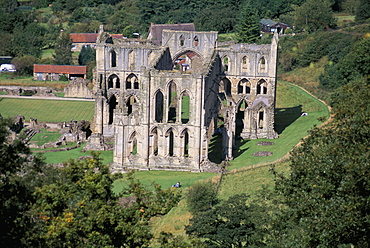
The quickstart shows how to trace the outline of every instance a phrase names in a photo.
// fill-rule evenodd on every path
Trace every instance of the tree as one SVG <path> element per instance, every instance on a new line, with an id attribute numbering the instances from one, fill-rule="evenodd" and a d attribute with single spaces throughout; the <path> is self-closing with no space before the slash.
<path id="1" fill-rule="evenodd" d="M 57 40 L 55 48 L 55 54 L 53 54 L 55 64 L 62 65 L 71 65 L 72 63 L 72 50 L 71 52 L 72 45 L 72 41 L 70 37 L 69 33 L 68 33 L 61 31 L 60 37 Z"/>
<path id="2" fill-rule="evenodd" d="M 188 189 L 185 199 L 189 210 L 192 214 L 197 214 L 201 212 L 207 211 L 211 206 L 213 203 L 215 195 L 215 192 L 214 187 L 212 183 L 208 181 L 199 181 L 195 183 Z"/>
<path id="3" fill-rule="evenodd" d="M 3 120 L 0 115 L 0 225 L 1 229 L 0 236 L 0 245 L 3 247 L 26 247 L 25 241 L 25 237 L 29 229 L 32 225 L 29 219 L 25 217 L 24 213 L 30 209 L 30 206 L 34 199 L 32 195 L 33 188 L 29 183 L 29 178 L 37 174 L 41 169 L 43 162 L 37 157 L 32 156 L 30 150 L 23 141 L 22 139 L 11 140 L 9 136 L 10 129 L 13 124 L 11 120 Z"/>
<path id="4" fill-rule="evenodd" d="M 205 243 L 212 247 L 247 247 L 251 245 L 257 245 L 261 243 L 254 238 L 256 229 L 255 225 L 252 221 L 252 212 L 246 204 L 247 197 L 244 193 L 239 195 L 235 195 L 231 197 L 226 201 L 213 207 L 213 208 L 194 217 L 190 220 L 190 225 L 186 226 L 185 230 L 188 235 L 193 235 L 199 238 L 205 239 Z"/>
<path id="5" fill-rule="evenodd" d="M 33 75 L 33 68 L 34 64 L 36 64 L 38 60 L 36 57 L 30 55 L 26 55 L 28 56 L 16 57 L 12 60 L 12 64 L 14 64 L 16 68 L 17 71 L 15 72 L 19 75 Z"/>
<path id="6" fill-rule="evenodd" d="M 250 4 L 248 2 L 243 8 L 240 14 L 237 27 L 237 33 L 236 35 L 238 42 L 245 43 L 254 43 L 259 39 L 260 35 L 259 21 L 258 17 L 256 13 L 256 9 L 252 8 Z"/>
<path id="7" fill-rule="evenodd" d="M 335 27 L 336 23 L 331 6 L 331 2 L 328 0 L 307 0 L 305 3 L 295 9 L 294 13 L 295 15 L 295 24 L 298 30 L 303 30 L 310 33 L 311 32 Z"/>
<path id="8" fill-rule="evenodd" d="M 89 46 L 88 47 L 82 46 L 82 48 L 79 55 L 78 60 L 79 65 L 85 65 L 89 62 L 91 61 L 95 61 L 96 60 L 95 55 L 95 50 Z"/>
<path id="9" fill-rule="evenodd" d="M 370 230 L 370 204 L 368 200 L 370 196 L 370 166 L 369 159 L 370 153 L 368 147 L 370 139 L 370 90 L 369 80 L 361 79 L 344 86 L 334 94 L 333 103 L 333 110 L 335 117 L 331 124 L 323 128 L 313 130 L 309 138 L 304 141 L 302 145 L 294 149 L 291 155 L 291 168 L 289 176 L 280 178 L 277 182 L 277 190 L 284 195 L 288 207 L 281 219 L 280 223 L 290 223 L 286 227 L 278 230 L 278 238 L 289 247 L 342 247 L 351 245 L 357 247 L 368 247 L 370 243 L 369 228 Z"/>
<path id="10" fill-rule="evenodd" d="M 34 194 L 36 201 L 28 214 L 34 218 L 33 228 L 30 232 L 29 243 L 31 247 L 37 246 L 46 247 L 147 247 L 152 235 L 148 226 L 149 220 L 154 215 L 167 213 L 179 200 L 182 195 L 170 189 L 166 190 L 161 190 L 160 186 L 156 185 L 154 192 L 148 190 L 138 181 L 133 178 L 133 173 L 127 173 L 128 186 L 121 194 L 115 194 L 112 190 L 114 180 L 121 178 L 123 174 L 111 174 L 108 166 L 103 164 L 96 153 L 92 153 L 92 157 L 81 161 L 70 160 L 64 164 L 64 168 L 58 169 L 59 175 L 52 182 L 37 188 Z"/>
<path id="11" fill-rule="evenodd" d="M 370 17 L 370 1 L 368 0 L 359 0 L 359 2 L 357 5 L 355 19 L 357 21 L 365 21 L 369 19 Z"/>

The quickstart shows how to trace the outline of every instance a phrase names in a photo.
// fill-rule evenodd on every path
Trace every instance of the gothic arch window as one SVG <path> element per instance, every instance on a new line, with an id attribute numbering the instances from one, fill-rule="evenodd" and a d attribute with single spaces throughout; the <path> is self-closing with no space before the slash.
<path id="1" fill-rule="evenodd" d="M 184 129 L 180 136 L 181 140 L 182 140 L 181 143 L 182 156 L 187 157 L 189 156 L 189 134 L 188 129 Z"/>
<path id="2" fill-rule="evenodd" d="M 168 149 L 168 156 L 174 156 L 174 135 L 173 130 L 171 127 L 166 133 L 166 135 L 165 135 L 167 139 Z"/>
<path id="3" fill-rule="evenodd" d="M 109 101 L 109 113 L 108 124 L 112 124 L 114 119 L 114 110 L 115 110 L 118 103 L 117 104 L 117 100 L 115 96 L 116 95 L 112 95 Z"/>
<path id="4" fill-rule="evenodd" d="M 126 79 L 126 89 L 139 89 L 139 84 L 137 76 L 134 74 L 130 74 Z"/>
<path id="5" fill-rule="evenodd" d="M 248 66 L 248 58 L 247 56 L 243 56 L 242 60 L 241 61 L 241 71 L 243 72 L 247 72 Z"/>
<path id="6" fill-rule="evenodd" d="M 190 118 L 190 97 L 187 91 L 186 91 L 182 93 L 181 100 L 181 123 L 184 124 L 188 123 Z"/>
<path id="7" fill-rule="evenodd" d="M 250 83 L 247 79 L 243 79 L 239 81 L 238 86 L 238 94 L 250 94 Z"/>
<path id="8" fill-rule="evenodd" d="M 130 152 L 132 155 L 136 155 L 138 153 L 137 140 L 137 135 L 135 130 L 131 135 L 129 141 L 128 140 L 130 147 L 131 152 L 130 150 Z"/>
<path id="9" fill-rule="evenodd" d="M 134 70 L 135 68 L 135 54 L 133 50 L 132 49 L 129 53 L 129 57 L 128 55 L 129 61 L 128 59 L 129 65 L 129 70 Z"/>
<path id="10" fill-rule="evenodd" d="M 116 67 L 117 65 L 117 56 L 115 51 L 113 49 L 110 53 L 111 68 L 112 67 Z"/>
<path id="11" fill-rule="evenodd" d="M 266 69 L 266 61 L 264 57 L 261 57 L 259 61 L 259 71 L 262 73 L 264 73 Z"/>
<path id="12" fill-rule="evenodd" d="M 117 75 L 111 75 L 108 79 L 108 89 L 113 88 L 120 88 L 120 81 Z"/>
<path id="13" fill-rule="evenodd" d="M 223 69 L 225 72 L 229 70 L 229 59 L 227 55 L 225 55 L 222 60 L 223 68 Z"/>
<path id="14" fill-rule="evenodd" d="M 179 41 L 179 45 L 182 46 L 184 46 L 185 40 L 184 36 L 182 35 L 180 35 Z"/>
<path id="15" fill-rule="evenodd" d="M 199 42 L 199 40 L 197 36 L 195 36 L 193 40 L 193 44 L 194 46 L 198 46 Z"/>
<path id="16" fill-rule="evenodd" d="M 224 85 L 224 91 L 227 95 L 231 95 L 231 83 L 229 79 L 225 78 L 223 80 L 222 78 L 222 83 L 220 83 Z"/>
<path id="17" fill-rule="evenodd" d="M 262 79 L 263 80 L 260 80 L 257 84 L 257 94 L 267 94 L 267 85 L 266 81 Z"/>
<path id="18" fill-rule="evenodd" d="M 163 121 L 163 111 L 164 97 L 162 92 L 158 90 L 156 94 L 155 95 L 155 121 L 159 123 L 162 123 Z"/>
<path id="19" fill-rule="evenodd" d="M 238 137 L 245 127 L 244 126 L 244 121 L 246 113 L 246 110 L 248 107 L 247 101 L 243 100 L 239 103 L 238 108 L 238 109 L 235 120 L 236 122 L 236 134 Z"/>
<path id="20" fill-rule="evenodd" d="M 172 81 L 171 81 L 168 86 L 168 97 L 167 102 L 168 100 L 168 106 L 167 121 L 175 123 L 176 122 L 177 112 L 177 96 L 176 83 Z"/>
<path id="21" fill-rule="evenodd" d="M 136 100 L 134 96 L 132 94 L 127 100 L 126 104 L 127 110 L 127 114 L 130 115 L 133 111 L 133 106 L 136 102 Z"/>
<path id="22" fill-rule="evenodd" d="M 264 114 L 264 110 L 262 109 L 261 108 L 258 112 L 258 127 L 259 129 L 263 129 L 264 127 L 264 121 L 265 117 Z"/>
<path id="23" fill-rule="evenodd" d="M 153 128 L 150 134 L 149 140 L 150 144 L 150 154 L 155 155 L 153 156 L 157 156 L 158 154 L 158 128 L 156 127 L 154 128 Z"/>

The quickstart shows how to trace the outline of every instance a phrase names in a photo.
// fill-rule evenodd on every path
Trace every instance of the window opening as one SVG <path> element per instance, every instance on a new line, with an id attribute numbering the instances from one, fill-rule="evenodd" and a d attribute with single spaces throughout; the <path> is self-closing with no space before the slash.
<path id="1" fill-rule="evenodd" d="M 176 85 L 173 81 L 169 84 L 168 91 L 168 122 L 172 122 L 172 123 L 176 122 L 177 111 L 177 96 Z"/>
<path id="2" fill-rule="evenodd" d="M 199 42 L 199 40 L 197 36 L 195 36 L 193 42 L 194 46 L 198 46 Z"/>
<path id="3" fill-rule="evenodd" d="M 169 156 L 174 156 L 174 135 L 172 131 L 173 130 L 170 130 L 169 135 Z"/>
<path id="4" fill-rule="evenodd" d="M 127 101 L 126 103 L 127 109 L 127 114 L 130 115 L 133 111 L 133 106 L 136 102 L 136 100 L 134 96 L 130 96 Z"/>
<path id="5" fill-rule="evenodd" d="M 180 42 L 180 46 L 184 46 L 185 37 L 184 39 L 183 35 L 181 35 L 179 40 Z"/>
<path id="6" fill-rule="evenodd" d="M 112 95 L 109 102 L 109 117 L 108 124 L 112 124 L 114 119 L 114 110 L 115 110 L 118 103 L 117 102 L 115 95 Z"/>
<path id="7" fill-rule="evenodd" d="M 190 97 L 188 93 L 186 92 L 185 91 L 182 95 L 181 100 L 181 120 L 182 124 L 185 124 L 189 122 L 190 116 Z"/>
<path id="8" fill-rule="evenodd" d="M 264 111 L 262 110 L 259 111 L 258 122 L 258 127 L 259 129 L 263 129 L 264 123 Z"/>
<path id="9" fill-rule="evenodd" d="M 116 67 L 116 53 L 113 49 L 113 51 L 111 51 L 111 67 Z"/>
<path id="10" fill-rule="evenodd" d="M 161 91 L 159 91 L 156 93 L 155 100 L 155 121 L 159 123 L 161 123 L 163 120 L 163 99 L 164 99 L 163 95 Z"/>

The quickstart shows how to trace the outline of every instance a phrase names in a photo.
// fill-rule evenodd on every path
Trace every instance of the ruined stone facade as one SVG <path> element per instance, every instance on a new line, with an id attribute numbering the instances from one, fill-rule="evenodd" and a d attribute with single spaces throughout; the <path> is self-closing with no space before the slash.
<path id="1" fill-rule="evenodd" d="M 277 34 L 273 38 L 271 44 L 264 45 L 248 44 L 237 44 L 226 47 L 218 47 L 217 32 L 207 32 L 163 30 L 161 46 L 156 45 L 149 40 L 133 39 L 115 39 L 101 29 L 96 46 L 97 64 L 95 78 L 96 106 L 95 111 L 93 137 L 100 135 L 104 137 L 114 136 L 114 161 L 113 170 L 118 171 L 133 168 L 144 170 L 154 169 L 196 171 L 204 171 L 211 163 L 208 159 L 208 149 L 212 135 L 217 132 L 223 135 L 223 160 L 233 160 L 233 150 L 236 138 L 254 139 L 261 138 L 273 139 L 277 137 L 274 127 L 274 118 L 277 52 Z"/>

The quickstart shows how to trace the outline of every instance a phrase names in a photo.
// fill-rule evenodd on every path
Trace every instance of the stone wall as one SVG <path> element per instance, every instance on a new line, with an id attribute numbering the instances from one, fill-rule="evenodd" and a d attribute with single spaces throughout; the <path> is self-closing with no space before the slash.
<path id="1" fill-rule="evenodd" d="M 89 83 L 88 80 L 79 78 L 74 78 L 76 79 L 70 80 L 68 86 L 64 89 L 65 95 L 63 96 L 68 97 L 74 97 L 87 98 L 91 98 L 94 96 L 91 90 L 89 89 L 88 84 Z"/>

